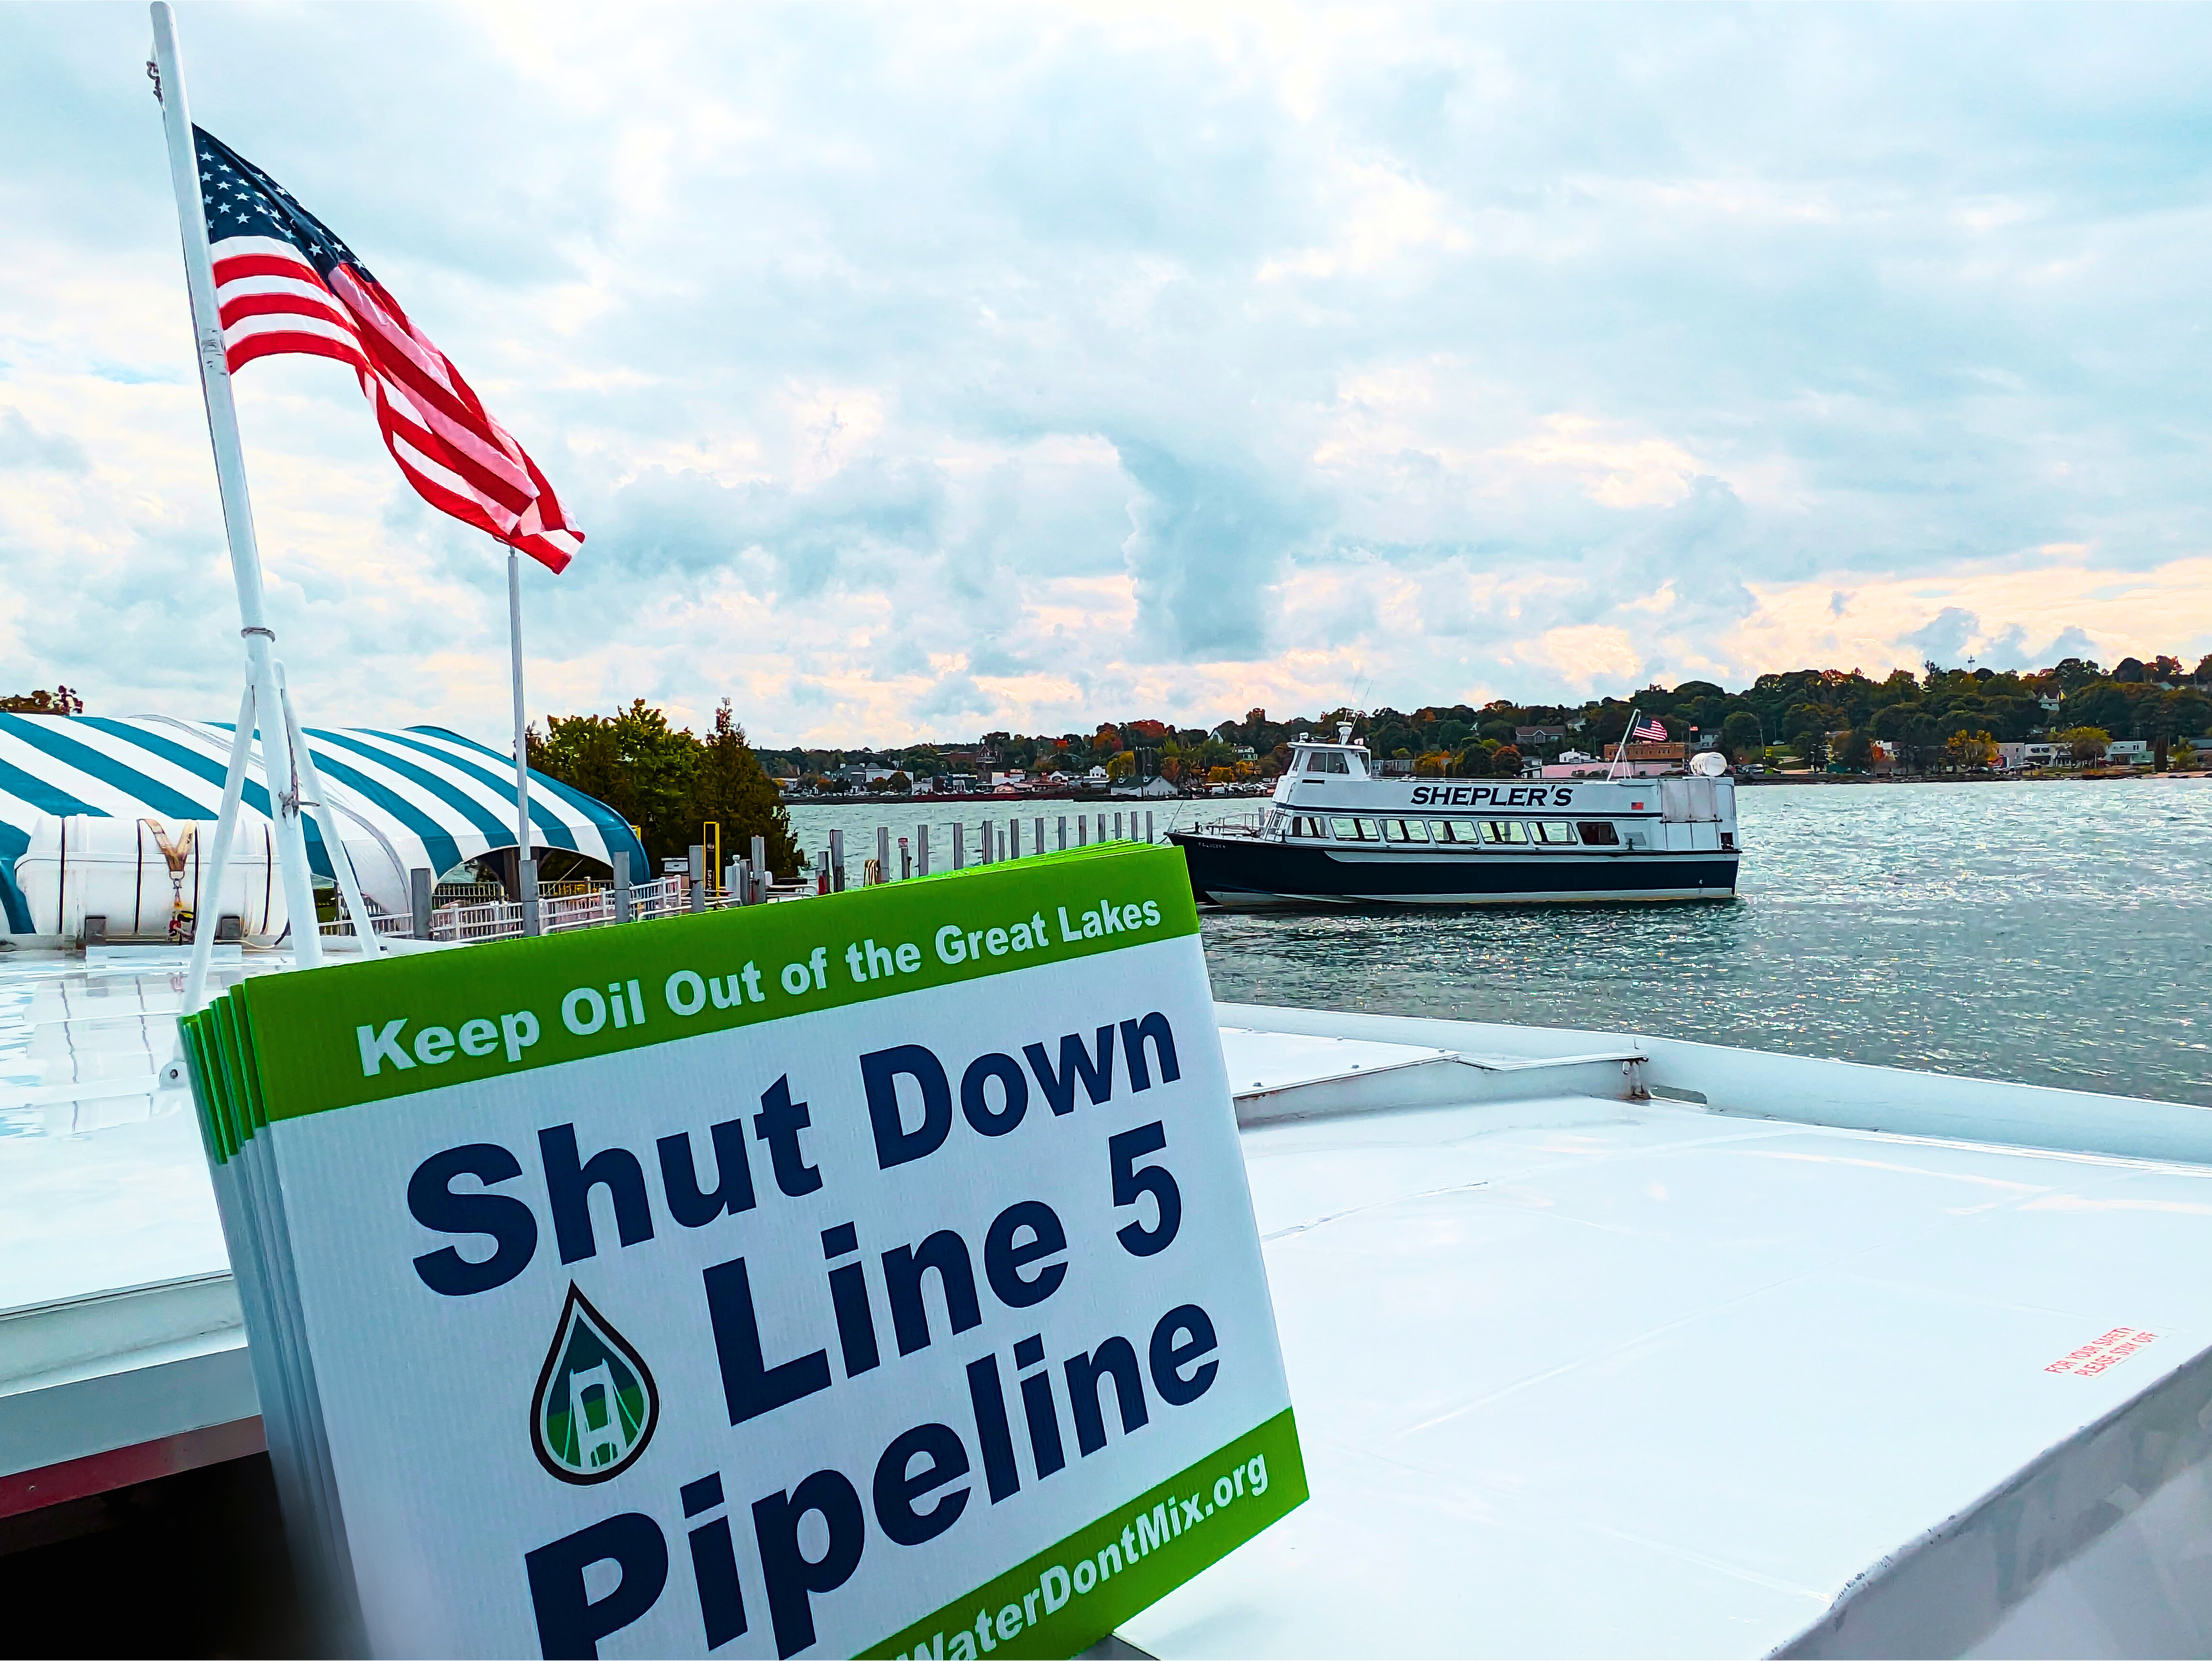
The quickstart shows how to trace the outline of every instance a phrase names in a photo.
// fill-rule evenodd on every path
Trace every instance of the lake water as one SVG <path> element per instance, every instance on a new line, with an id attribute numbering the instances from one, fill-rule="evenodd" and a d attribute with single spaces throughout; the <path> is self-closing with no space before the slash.
<path id="1" fill-rule="evenodd" d="M 1202 927 L 1216 995 L 1224 1000 L 1621 1031 L 2212 1104 L 2212 780 L 1748 788 L 1737 794 L 1745 855 L 1734 904 L 1358 911 L 1322 910 L 1208 916 Z M 906 836 L 927 819 L 941 869 L 953 821 L 1005 820 L 1009 804 L 971 803 L 958 808 L 799 807 L 792 816 L 805 845 L 821 846 L 830 825 L 844 826 L 855 873 L 882 820 Z M 1159 830 L 1233 805 L 1168 802 L 1154 806 Z"/>

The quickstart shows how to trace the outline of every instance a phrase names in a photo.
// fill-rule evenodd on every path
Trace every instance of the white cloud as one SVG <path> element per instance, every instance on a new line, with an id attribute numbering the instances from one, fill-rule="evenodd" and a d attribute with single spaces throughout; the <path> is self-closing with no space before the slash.
<path id="1" fill-rule="evenodd" d="M 2104 657 L 2212 649 L 2212 525 L 2194 433 L 2212 339 L 2192 321 L 2211 231 L 2193 76 L 2212 18 L 2103 10 L 1730 13 L 1466 10 L 1091 5 L 1029 11 L 658 9 L 650 30 L 605 7 L 185 12 L 196 113 L 340 229 L 549 472 L 590 538 L 568 575 L 529 579 L 532 707 L 543 713 L 650 697 L 697 721 L 726 693 L 763 739 L 856 740 L 1126 717 L 1623 690 L 1652 677 L 1735 679 L 1814 661 L 1876 670 L 1947 651 L 2023 663 L 2087 641 Z M 222 715 L 234 698 L 234 624 L 137 13 L 21 7 L 0 70 L 10 257 L 0 267 L 0 645 L 10 681 L 82 685 L 98 707 Z M 421 507 L 394 474 L 349 374 L 331 363 L 264 361 L 238 382 L 279 645 L 315 719 L 437 720 L 496 740 L 505 726 L 504 590 L 495 550 Z"/>

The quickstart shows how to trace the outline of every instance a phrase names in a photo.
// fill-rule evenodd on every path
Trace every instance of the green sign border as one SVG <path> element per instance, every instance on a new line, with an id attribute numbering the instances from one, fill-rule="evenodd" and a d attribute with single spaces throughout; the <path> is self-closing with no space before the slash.
<path id="1" fill-rule="evenodd" d="M 185 1023 L 187 1056 L 210 1149 L 225 1160 L 268 1123 L 490 1078 L 1195 934 L 1199 922 L 1184 857 L 1172 846 L 1108 844 L 806 899 L 361 962 L 242 982 Z M 561 1017 L 564 997 L 587 988 L 604 997 L 635 981 L 644 1022 L 574 1033 Z M 684 970 L 724 983 L 751 964 L 760 997 L 720 1008 L 710 995 L 692 1015 L 677 1014 L 665 997 L 670 977 Z M 426 1027 L 445 1030 L 447 1060 L 403 1065 L 380 1056 L 375 1074 L 364 1074 L 362 1030 L 380 1035 L 395 1019 L 405 1021 L 394 1041 L 408 1047 Z M 526 1011 L 534 1018 L 538 1036 L 510 1061 L 504 1041 L 476 1057 L 451 1042 L 465 1024 Z M 855 982 L 844 952 L 872 940 L 882 953 L 908 945 L 911 969 L 888 969 L 878 955 L 878 977 Z M 957 963 L 945 963 L 936 943 L 947 928 L 974 948 Z M 1045 940 L 1020 951 L 1010 945 L 1042 923 Z M 784 974 L 805 967 L 805 990 L 787 991 Z M 1085 935 L 1086 913 L 1102 914 L 1097 931 Z"/>
<path id="2" fill-rule="evenodd" d="M 1292 1410 L 1287 1409 L 1129 1502 L 1094 1520 L 1003 1573 L 860 1652 L 866 1658 L 927 1657 L 940 1661 L 945 1653 L 937 1642 L 963 1628 L 972 1633 L 976 1620 L 1010 1609 L 1024 1611 L 1023 1623 L 1012 1637 L 1000 1637 L 995 1626 L 992 1661 L 1074 1656 L 1272 1524 L 1310 1497 Z M 1123 1557 L 1122 1536 L 1139 1518 L 1166 1522 L 1172 1535 L 1081 1595 L 1062 1587 L 1067 1601 L 1032 1622 L 1028 1617 L 1049 1601 L 1044 1578 L 1055 1567 L 1066 1573 L 1086 1558 L 1095 1566 L 1109 1544 Z M 1268 1478 L 1267 1494 L 1255 1497 L 1231 1479 L 1239 1495 L 1225 1508 L 1214 1505 L 1215 1482 L 1256 1457 L 1264 1458 Z M 1204 1523 L 1182 1527 L 1186 1498 L 1193 1499 Z"/>

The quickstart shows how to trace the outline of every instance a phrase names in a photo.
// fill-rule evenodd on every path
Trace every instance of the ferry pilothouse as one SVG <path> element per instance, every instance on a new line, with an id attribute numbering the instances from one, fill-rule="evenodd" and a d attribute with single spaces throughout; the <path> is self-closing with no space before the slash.
<path id="1" fill-rule="evenodd" d="M 1688 776 L 1510 780 L 1378 778 L 1367 751 L 1342 726 L 1334 744 L 1300 734 L 1268 808 L 1256 824 L 1213 824 L 1169 834 L 1186 854 L 1194 888 L 1200 899 L 1229 904 L 1309 901 L 1455 904 L 1733 898 L 1739 858 L 1734 783 L 1717 754 L 1694 757 Z"/>

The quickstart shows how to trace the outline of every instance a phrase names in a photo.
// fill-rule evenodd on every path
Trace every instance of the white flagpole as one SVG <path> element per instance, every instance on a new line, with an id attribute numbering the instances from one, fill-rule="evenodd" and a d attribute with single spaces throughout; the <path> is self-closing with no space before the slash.
<path id="1" fill-rule="evenodd" d="M 187 1015 L 198 1011 L 212 958 L 216 923 L 219 921 L 228 863 L 233 849 L 256 715 L 254 686 L 250 678 L 243 692 L 227 769 L 225 791 L 211 857 L 205 871 L 200 902 L 195 910 L 193 949 L 190 960 L 182 1008 Z"/>
<path id="2" fill-rule="evenodd" d="M 1618 745 L 1613 764 L 1609 766 L 1607 778 L 1609 782 L 1613 779 L 1621 763 L 1626 759 L 1626 751 L 1633 734 L 1638 707 L 1632 705 L 1627 726 Z"/>
<path id="3" fill-rule="evenodd" d="M 358 949 L 365 958 L 377 956 L 382 949 L 349 853 L 344 845 L 340 818 L 322 783 L 289 690 L 283 664 L 278 662 L 275 668 L 283 703 L 283 719 L 302 791 L 303 805 L 313 806 Z"/>
<path id="4" fill-rule="evenodd" d="M 295 962 L 302 969 L 319 966 L 323 954 L 301 818 L 301 794 L 272 663 L 273 630 L 267 625 L 260 567 L 215 287 L 194 143 L 170 6 L 163 0 L 154 0 L 151 11 L 160 97 L 182 238 L 183 252 L 203 389 L 264 760 L 264 777 L 276 807 L 276 843 Z M 234 823 L 237 803 L 226 790 L 227 817 Z M 227 849 L 229 837 L 219 827 L 217 845 Z M 207 924 L 195 917 L 196 940 Z"/>
<path id="5" fill-rule="evenodd" d="M 514 547 L 507 545 L 507 553 L 513 704 L 517 841 L 517 891 L 522 908 L 525 934 L 535 936 L 541 933 L 536 866 L 531 849 L 526 709 L 521 629 L 521 608 L 519 556 Z"/>

